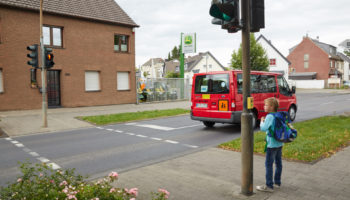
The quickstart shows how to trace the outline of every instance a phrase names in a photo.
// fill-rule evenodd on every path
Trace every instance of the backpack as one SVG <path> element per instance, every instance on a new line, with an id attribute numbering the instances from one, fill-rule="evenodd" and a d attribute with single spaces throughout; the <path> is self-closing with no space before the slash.
<path id="1" fill-rule="evenodd" d="M 273 115 L 275 120 L 275 124 L 274 131 L 271 130 L 271 127 L 270 129 L 268 133 L 268 134 L 270 137 L 274 137 L 277 141 L 285 143 L 288 143 L 294 141 L 294 140 L 297 136 L 297 130 L 292 127 L 290 118 L 288 112 L 282 111 L 284 112 L 269 113 Z"/>

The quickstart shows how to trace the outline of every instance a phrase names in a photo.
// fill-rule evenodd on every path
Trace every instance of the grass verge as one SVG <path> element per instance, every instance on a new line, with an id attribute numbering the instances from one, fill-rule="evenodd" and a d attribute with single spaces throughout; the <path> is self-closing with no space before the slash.
<path id="1" fill-rule="evenodd" d="M 150 111 L 134 112 L 123 113 L 106 115 L 90 116 L 82 117 L 78 117 L 78 118 L 91 123 L 98 125 L 104 125 L 114 123 L 118 123 L 131 121 L 147 119 L 156 118 L 161 117 L 172 116 L 189 113 L 191 111 L 184 109 L 169 109 L 167 110 L 154 110 Z"/>
<path id="2" fill-rule="evenodd" d="M 307 162 L 313 162 L 332 155 L 342 148 L 349 145 L 350 141 L 350 116 L 328 116 L 302 122 L 294 123 L 293 125 L 298 131 L 298 136 L 296 140 L 291 143 L 284 144 L 282 155 L 284 159 Z M 258 154 L 264 154 L 264 150 L 266 133 L 260 131 L 254 135 L 254 152 Z M 241 151 L 241 138 L 219 145 L 220 148 L 237 151 Z"/>

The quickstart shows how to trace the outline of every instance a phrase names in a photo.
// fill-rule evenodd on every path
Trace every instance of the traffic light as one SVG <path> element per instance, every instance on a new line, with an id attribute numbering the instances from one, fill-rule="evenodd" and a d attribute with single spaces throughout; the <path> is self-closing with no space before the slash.
<path id="1" fill-rule="evenodd" d="M 264 11 L 264 0 L 250 0 L 250 32 L 259 32 L 261 28 L 265 28 Z"/>
<path id="2" fill-rule="evenodd" d="M 45 67 L 47 68 L 51 68 L 53 67 L 55 63 L 53 61 L 54 55 L 52 53 L 52 48 L 50 48 L 44 47 L 44 53 L 45 59 L 44 57 L 45 63 Z"/>
<path id="3" fill-rule="evenodd" d="M 229 33 L 233 33 L 236 32 L 241 29 L 240 23 L 239 8 L 239 0 L 212 0 L 212 4 L 209 11 L 209 14 L 215 18 L 212 20 L 212 24 L 221 25 L 222 29 L 227 29 Z"/>
<path id="4" fill-rule="evenodd" d="M 27 46 L 27 50 L 31 51 L 29 52 L 31 53 L 27 54 L 27 57 L 32 59 L 26 63 L 29 65 L 30 65 L 35 68 L 38 68 L 38 63 L 39 65 L 38 58 L 38 46 L 37 44 L 33 44 L 35 45 Z"/>

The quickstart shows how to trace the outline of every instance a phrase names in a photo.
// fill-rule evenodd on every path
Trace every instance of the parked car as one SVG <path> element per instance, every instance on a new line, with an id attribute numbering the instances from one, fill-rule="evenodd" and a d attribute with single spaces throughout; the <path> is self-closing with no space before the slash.
<path id="1" fill-rule="evenodd" d="M 201 121 L 208 127 L 212 127 L 217 123 L 222 123 L 239 124 L 241 121 L 241 116 L 243 108 L 243 102 L 242 87 L 243 83 L 242 72 L 241 70 L 232 70 L 234 71 L 212 72 L 194 74 L 192 87 L 191 106 L 191 119 Z M 251 94 L 254 100 L 254 108 L 251 110 L 253 114 L 253 127 L 257 126 L 258 122 L 262 117 L 268 115 L 264 111 L 264 100 L 270 97 L 276 97 L 279 101 L 279 107 L 278 111 L 288 111 L 292 121 L 296 118 L 297 106 L 297 100 L 295 94 L 295 85 L 291 89 L 282 74 L 269 72 L 252 71 L 250 76 Z"/>

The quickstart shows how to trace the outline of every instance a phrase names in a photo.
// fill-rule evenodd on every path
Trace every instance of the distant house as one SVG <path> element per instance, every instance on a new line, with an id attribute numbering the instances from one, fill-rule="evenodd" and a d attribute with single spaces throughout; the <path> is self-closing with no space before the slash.
<path id="1" fill-rule="evenodd" d="M 138 26 L 120 7 L 114 0 L 97 1 L 93 0 L 43 0 L 43 44 L 53 49 L 55 66 L 47 71 L 47 98 L 49 107 L 70 107 L 136 103 L 135 56 L 135 35 L 134 28 Z M 39 9 L 40 5 L 39 0 L 0 0 L 0 110 L 40 109 L 42 105 L 41 82 L 40 69 L 31 71 L 32 67 L 27 64 L 27 46 L 40 43 Z"/>
<path id="2" fill-rule="evenodd" d="M 344 60 L 338 55 L 336 47 L 329 44 L 323 43 L 318 40 L 309 38 L 307 35 L 299 44 L 290 49 L 290 53 L 287 57 L 291 64 L 289 67 L 290 72 L 289 79 L 311 79 L 324 80 L 326 85 L 329 78 L 342 78 L 342 73 L 339 68 L 343 65 Z"/>
<path id="3" fill-rule="evenodd" d="M 350 39 L 347 39 L 345 40 L 339 44 L 339 48 L 340 47 L 344 50 L 350 50 Z"/>
<path id="4" fill-rule="evenodd" d="M 339 52 L 338 51 L 337 55 L 344 60 L 343 61 L 340 66 L 339 64 L 337 69 L 343 74 L 343 77 L 342 77 L 344 81 L 349 81 L 350 79 L 350 58 L 344 54 Z"/>
<path id="5" fill-rule="evenodd" d="M 276 72 L 281 73 L 283 74 L 285 79 L 288 80 L 289 70 L 289 65 L 292 63 L 273 45 L 272 45 L 271 41 L 266 39 L 263 35 L 261 35 L 257 38 L 257 42 L 260 43 L 265 50 L 267 54 L 269 61 L 269 71 L 272 72 Z"/>
<path id="6" fill-rule="evenodd" d="M 146 78 L 162 78 L 164 74 L 163 69 L 164 71 L 164 60 L 161 58 L 152 58 L 147 61 L 147 62 L 142 65 L 140 69 L 142 76 L 144 76 Z"/>
<path id="7" fill-rule="evenodd" d="M 164 66 L 164 76 L 165 78 L 167 74 L 171 72 L 175 73 L 179 73 L 179 68 L 180 64 L 179 60 L 173 59 L 175 60 L 165 61 Z"/>
<path id="8" fill-rule="evenodd" d="M 192 84 L 192 80 L 193 74 L 198 73 L 208 72 L 215 71 L 225 71 L 225 69 L 223 65 L 208 51 L 209 52 L 199 53 L 200 54 L 194 56 L 190 56 L 185 59 L 184 68 L 184 78 L 190 79 L 190 83 Z M 174 73 L 180 73 L 180 69 L 178 64 L 178 67 L 176 64 Z"/>

